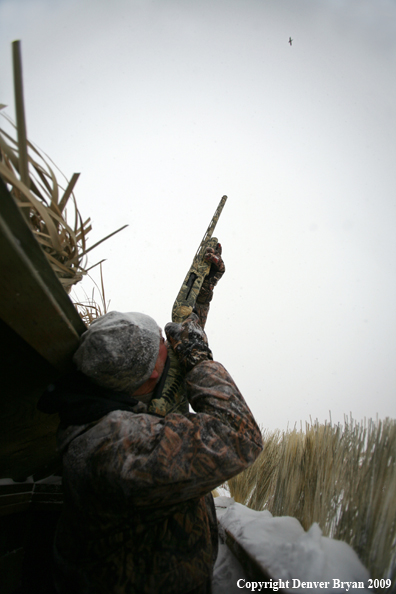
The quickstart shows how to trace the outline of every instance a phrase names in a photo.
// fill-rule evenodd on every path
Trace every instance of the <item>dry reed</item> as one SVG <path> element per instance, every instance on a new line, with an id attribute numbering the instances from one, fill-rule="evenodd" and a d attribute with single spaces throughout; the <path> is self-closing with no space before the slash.
<path id="1" fill-rule="evenodd" d="M 31 142 L 27 141 L 28 157 L 28 178 L 25 184 L 20 176 L 20 164 L 18 142 L 4 129 L 0 127 L 0 174 L 22 212 L 54 271 L 68 294 L 72 286 L 80 281 L 87 272 L 87 254 L 95 247 L 125 227 L 119 229 L 88 248 L 87 243 L 87 236 L 91 228 L 90 219 L 83 220 L 79 211 L 73 190 L 78 178 L 79 174 L 74 174 L 69 182 L 62 186 L 58 181 L 54 171 L 56 166 L 37 149 Z M 0 113 L 12 128 L 16 129 L 15 125 L 5 113 Z M 71 216 L 73 223 L 67 221 L 67 207 L 68 202 Z"/>
<path id="2" fill-rule="evenodd" d="M 90 277 L 95 286 L 92 290 L 91 297 L 88 296 L 83 288 L 84 297 L 81 299 L 76 293 L 75 287 L 71 296 L 71 297 L 78 312 L 84 323 L 88 326 L 97 318 L 107 313 L 110 301 L 106 302 L 102 266 L 102 262 L 99 263 L 100 269 L 100 287 L 92 277 Z M 95 297 L 95 288 L 97 289 L 99 296 L 99 304 Z"/>
<path id="3" fill-rule="evenodd" d="M 295 429 L 284 432 L 264 432 L 264 449 L 253 465 L 242 473 L 228 482 L 229 491 L 235 500 L 257 510 L 268 509 L 274 516 L 292 516 L 297 518 L 306 531 L 316 521 L 325 535 L 343 540 L 353 547 L 373 578 L 392 578 L 392 586 L 396 588 L 396 421 L 388 418 L 383 421 L 370 421 L 359 424 L 347 417 L 343 425 L 306 423 L 305 431 Z"/>
<path id="4" fill-rule="evenodd" d="M 15 101 L 15 106 L 17 125 L 2 110 L 7 106 L 0 104 L 0 114 L 9 131 L 0 127 L 0 175 L 21 211 L 54 271 L 67 293 L 96 265 L 87 268 L 87 254 L 98 245 L 126 227 L 126 225 L 108 235 L 88 248 L 86 243 L 88 234 L 91 229 L 90 218 L 83 221 L 78 208 L 73 190 L 80 174 L 73 174 L 69 182 L 48 156 L 41 152 L 27 138 L 23 91 L 21 45 L 18 39 L 12 43 Z M 88 323 L 95 317 L 106 312 L 102 271 L 101 272 L 101 294 L 102 307 L 95 302 L 94 297 L 84 303 L 74 303 L 82 318 Z M 66 206 L 71 204 L 73 224 L 67 222 Z M 67 183 L 64 187 L 58 182 L 54 169 L 58 170 Z"/>

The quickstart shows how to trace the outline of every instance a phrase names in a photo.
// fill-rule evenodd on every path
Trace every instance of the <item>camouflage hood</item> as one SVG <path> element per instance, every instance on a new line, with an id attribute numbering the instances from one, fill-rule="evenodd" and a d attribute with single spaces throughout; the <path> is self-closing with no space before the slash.
<path id="1" fill-rule="evenodd" d="M 160 341 L 160 329 L 154 319 L 147 315 L 136 312 L 123 313 L 112 311 L 93 321 L 91 325 L 86 332 L 82 334 L 79 346 L 73 358 L 76 367 L 98 385 L 113 390 L 132 393 L 149 378 L 155 366 L 159 351 Z"/>

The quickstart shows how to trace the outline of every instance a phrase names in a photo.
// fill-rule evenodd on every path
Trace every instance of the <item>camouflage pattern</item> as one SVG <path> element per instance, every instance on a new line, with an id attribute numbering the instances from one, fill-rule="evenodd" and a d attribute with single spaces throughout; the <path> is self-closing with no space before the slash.
<path id="1" fill-rule="evenodd" d="M 149 412 L 162 415 L 177 411 L 183 414 L 188 412 L 188 403 L 184 394 L 184 383 L 185 369 L 182 368 L 177 357 L 171 348 L 168 348 L 168 355 L 171 360 L 171 365 L 165 381 L 165 385 L 162 391 L 162 395 L 152 400 L 150 404 Z M 193 313 L 198 316 L 200 326 L 203 330 L 206 323 L 214 288 L 225 272 L 225 266 L 221 256 L 222 250 L 220 243 L 217 243 L 215 249 L 208 247 L 205 252 L 205 261 L 210 264 L 209 272 L 204 280 L 196 301 Z M 183 319 L 185 313 L 182 308 L 178 313 L 177 319 Z M 190 308 L 187 315 L 191 315 Z"/>
<path id="2" fill-rule="evenodd" d="M 177 356 L 169 344 L 167 342 L 168 356 L 170 361 L 170 365 L 161 394 L 151 400 L 148 408 L 148 412 L 163 416 L 172 412 L 179 412 L 183 414 L 189 411 L 188 401 L 185 395 L 184 383 L 185 371 L 182 367 Z"/>
<path id="3" fill-rule="evenodd" d="M 174 303 L 172 310 L 172 322 L 180 323 L 192 313 L 203 283 L 205 278 L 209 274 L 211 267 L 211 262 L 206 260 L 205 257 L 208 248 L 215 250 L 218 243 L 217 238 L 212 237 L 214 230 L 228 196 L 223 196 L 210 223 L 208 228 L 194 257 L 193 262 L 183 282 L 182 286 Z"/>
<path id="4" fill-rule="evenodd" d="M 205 328 L 206 323 L 210 307 L 210 303 L 209 302 L 203 303 L 201 303 L 197 301 L 193 311 L 197 314 L 200 320 L 200 324 L 202 328 Z"/>
<path id="5" fill-rule="evenodd" d="M 165 332 L 169 342 L 173 350 L 176 354 L 183 368 L 187 371 L 189 371 L 200 362 L 207 360 L 213 360 L 213 356 L 211 350 L 209 349 L 207 337 L 204 331 L 199 324 L 199 317 L 193 313 L 181 324 L 175 323 L 168 323 L 165 327 Z"/>
<path id="6" fill-rule="evenodd" d="M 211 264 L 210 269 L 204 280 L 200 291 L 197 297 L 197 303 L 204 304 L 209 304 L 213 297 L 213 290 L 225 272 L 225 266 L 221 256 L 222 252 L 222 247 L 220 243 L 217 243 L 216 248 L 208 247 L 205 254 L 205 261 Z"/>
<path id="7" fill-rule="evenodd" d="M 64 509 L 58 528 L 55 541 L 56 583 L 59 594 L 169 594 L 208 593 L 217 544 L 216 521 L 210 491 L 248 466 L 256 459 L 262 448 L 261 433 L 248 407 L 231 377 L 220 363 L 208 360 L 200 363 L 186 375 L 186 388 L 188 400 L 196 413 L 179 414 L 171 413 L 163 417 L 126 411 L 113 411 L 98 421 L 85 426 L 69 427 L 58 435 L 60 449 L 63 454 Z"/>

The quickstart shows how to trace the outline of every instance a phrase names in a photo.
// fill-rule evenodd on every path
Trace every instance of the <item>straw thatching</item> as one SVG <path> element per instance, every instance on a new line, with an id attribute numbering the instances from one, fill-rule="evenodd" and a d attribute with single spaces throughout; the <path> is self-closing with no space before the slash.
<path id="1" fill-rule="evenodd" d="M 87 236 L 91 228 L 90 219 L 83 220 L 78 208 L 73 190 L 80 174 L 74 173 L 69 182 L 54 164 L 51 159 L 30 142 L 27 137 L 23 91 L 21 44 L 17 39 L 12 44 L 16 124 L 2 111 L 6 106 L 0 104 L 0 114 L 9 131 L 0 126 L 0 176 L 6 184 L 45 254 L 51 266 L 67 293 L 95 266 L 87 267 L 87 254 L 98 245 L 127 226 L 127 224 L 87 248 Z M 102 308 L 91 299 L 84 303 L 74 303 L 85 323 L 90 323 L 92 319 L 106 312 L 102 272 L 101 270 Z M 60 185 L 53 169 L 60 173 L 66 183 Z M 69 222 L 67 219 L 66 206 L 69 206 Z"/>
<path id="2" fill-rule="evenodd" d="M 396 584 L 396 421 L 388 418 L 383 421 L 370 421 L 358 424 L 351 419 L 340 425 L 312 423 L 306 425 L 305 430 L 264 432 L 264 450 L 252 466 L 228 482 L 229 491 L 235 500 L 257 510 L 268 509 L 274 516 L 293 516 L 300 521 L 306 531 L 316 521 L 325 535 L 345 541 L 352 546 L 374 578 L 391 578 L 394 588 Z"/>
<path id="3" fill-rule="evenodd" d="M 90 219 L 83 220 L 79 211 L 73 190 L 80 174 L 74 174 L 68 183 L 61 185 L 54 172 L 56 167 L 31 142 L 27 141 L 28 167 L 28 178 L 23 182 L 20 173 L 20 152 L 17 141 L 4 128 L 0 128 L 0 174 L 22 212 L 54 271 L 68 294 L 72 286 L 79 282 L 88 271 L 86 255 L 95 247 L 123 228 L 119 229 L 88 248 L 87 243 L 87 236 L 91 228 Z M 7 121 L 11 129 L 16 127 L 10 118 L 2 111 L 0 115 Z M 68 222 L 66 214 L 69 203 L 69 218 L 73 219 L 72 223 Z"/>

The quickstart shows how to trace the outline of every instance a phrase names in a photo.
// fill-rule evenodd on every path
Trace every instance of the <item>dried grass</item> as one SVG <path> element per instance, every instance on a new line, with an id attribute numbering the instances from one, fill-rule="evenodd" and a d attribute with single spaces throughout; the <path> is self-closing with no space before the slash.
<path id="1" fill-rule="evenodd" d="M 37 149 L 31 142 L 27 141 L 28 157 L 28 180 L 26 184 L 21 180 L 18 142 L 4 128 L 0 128 L 0 174 L 28 222 L 30 227 L 43 250 L 51 266 L 68 294 L 72 286 L 81 281 L 87 270 L 87 254 L 95 247 L 125 227 L 126 225 L 101 240 L 91 247 L 87 248 L 87 236 L 92 227 L 89 218 L 83 221 L 77 205 L 73 190 L 80 174 L 74 174 L 69 182 L 63 185 L 59 183 L 54 171 L 56 168 L 50 159 Z M 16 126 L 5 113 L 0 112 L 10 127 L 16 130 Z M 67 214 L 72 218 L 74 223 L 67 222 Z M 67 213 L 66 205 L 72 206 Z"/>
<path id="2" fill-rule="evenodd" d="M 91 279 L 94 285 L 92 290 L 91 297 L 88 296 L 84 289 L 82 289 L 84 294 L 83 298 L 77 295 L 75 287 L 71 296 L 73 302 L 78 312 L 84 323 L 88 326 L 97 318 L 107 313 L 110 301 L 106 302 L 102 266 L 102 262 L 99 263 L 100 269 L 100 287 L 90 275 L 88 275 Z M 99 295 L 99 304 L 95 297 L 95 287 Z"/>
<path id="3" fill-rule="evenodd" d="M 48 156 L 38 150 L 27 138 L 23 91 L 21 44 L 17 39 L 12 44 L 16 124 L 2 110 L 3 122 L 7 122 L 10 133 L 0 127 L 0 174 L 25 217 L 56 275 L 68 294 L 72 285 L 78 283 L 87 272 L 86 265 L 86 254 L 98 245 L 125 227 L 119 229 L 88 248 L 86 244 L 87 233 L 91 230 L 90 219 L 83 221 L 77 206 L 73 190 L 80 174 L 74 174 L 68 183 L 63 173 L 66 184 L 64 188 L 60 185 L 54 172 L 53 166 L 61 173 Z M 67 223 L 66 206 L 71 197 L 73 208 L 73 224 Z M 0 104 L 0 111 L 7 106 Z"/>
<path id="4" fill-rule="evenodd" d="M 343 540 L 352 546 L 374 578 L 391 578 L 394 587 L 396 583 L 396 421 L 388 418 L 383 421 L 370 421 L 359 424 L 351 419 L 345 419 L 344 425 L 307 423 L 305 429 L 269 433 L 264 431 L 264 450 L 252 466 L 228 482 L 228 487 L 235 500 L 257 510 L 268 509 L 274 516 L 292 516 L 297 518 L 306 531 L 316 521 L 325 535 Z"/>

